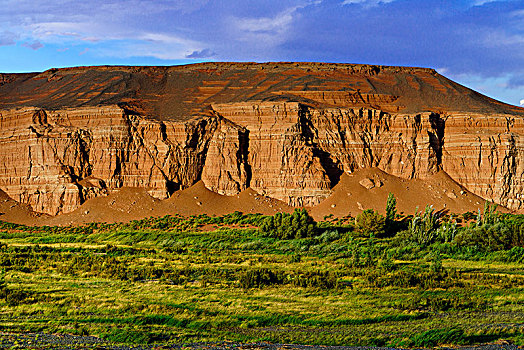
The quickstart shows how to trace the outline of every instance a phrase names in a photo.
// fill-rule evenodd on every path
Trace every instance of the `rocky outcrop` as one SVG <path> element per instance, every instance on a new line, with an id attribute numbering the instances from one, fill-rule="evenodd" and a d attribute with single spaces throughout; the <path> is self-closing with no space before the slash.
<path id="1" fill-rule="evenodd" d="M 452 114 L 447 117 L 445 123 L 446 129 L 442 165 L 444 170 L 453 178 L 474 193 L 484 198 L 514 209 L 520 209 L 524 207 L 524 189 L 523 185 L 524 167 L 522 160 L 524 156 L 524 118 L 515 116 L 504 115 Z"/>
<path id="2" fill-rule="evenodd" d="M 242 152 L 249 171 L 249 183 L 244 184 L 258 192 L 283 201 L 296 206 L 313 205 L 329 196 L 332 185 L 326 169 L 322 163 L 322 158 L 316 153 L 319 149 L 313 145 L 307 136 L 307 131 L 303 124 L 302 105 L 298 103 L 279 103 L 268 102 L 264 103 L 245 103 L 215 104 L 211 107 L 224 118 L 246 129 L 248 137 L 244 139 Z M 220 186 L 209 177 L 201 178 L 207 187 L 215 190 Z M 227 152 L 222 152 L 222 157 L 229 157 Z M 229 156 L 233 156 L 237 153 L 230 152 Z"/>
<path id="3" fill-rule="evenodd" d="M 205 118 L 184 123 L 164 123 L 126 114 L 120 107 L 105 107 L 50 111 L 32 108 L 27 109 L 2 111 L 0 115 L 0 186 L 12 199 L 32 205 L 33 210 L 53 214 L 72 211 L 88 198 L 103 194 L 109 189 L 123 187 L 145 187 L 156 197 L 165 198 L 180 187 L 188 187 L 200 179 L 209 142 L 217 126 L 216 120 Z"/>
<path id="4" fill-rule="evenodd" d="M 21 75 L 0 75 L 0 188 L 17 201 L 28 204 L 35 210 L 53 215 L 72 211 L 88 199 L 108 194 L 113 188 L 142 187 L 158 198 L 167 198 L 175 191 L 188 187 L 201 180 L 208 189 L 221 194 L 234 195 L 248 188 L 295 206 L 314 206 L 329 196 L 342 175 L 363 168 L 377 167 L 390 174 L 407 179 L 423 179 L 443 170 L 473 193 L 515 209 L 524 207 L 522 180 L 524 168 L 520 161 L 524 147 L 523 122 L 524 110 L 489 99 L 450 81 L 428 69 L 350 65 L 280 64 L 205 64 L 182 67 L 114 67 L 78 68 Z"/>
<path id="5" fill-rule="evenodd" d="M 206 156 L 206 160 L 202 172 L 202 178 L 208 189 L 223 195 L 231 195 L 236 194 L 246 189 L 250 186 L 251 174 L 251 168 L 247 158 L 249 143 L 249 130 L 221 117 L 217 117 L 218 125 L 209 143 Z"/>

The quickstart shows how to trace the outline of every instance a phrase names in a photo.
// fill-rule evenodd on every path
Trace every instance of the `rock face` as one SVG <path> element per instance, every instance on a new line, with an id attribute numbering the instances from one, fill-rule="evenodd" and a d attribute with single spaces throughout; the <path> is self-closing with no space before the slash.
<path id="1" fill-rule="evenodd" d="M 165 198 L 176 189 L 189 186 L 199 180 L 209 143 L 218 125 L 217 120 L 207 118 L 184 123 L 158 122 L 127 114 L 117 106 L 96 108 L 92 107 L 67 110 L 48 111 L 33 108 L 3 111 L 0 116 L 0 185 L 12 199 L 32 205 L 33 210 L 53 214 L 72 211 L 89 198 L 108 193 L 107 189 L 126 187 L 147 187 L 155 197 Z"/>
<path id="2" fill-rule="evenodd" d="M 524 165 L 520 160 L 524 151 L 524 109 L 497 102 L 450 81 L 431 69 L 350 65 L 277 63 L 257 64 L 208 63 L 178 67 L 93 67 L 64 69 L 31 74 L 0 74 L 0 188 L 17 201 L 28 204 L 35 210 L 53 215 L 72 211 L 89 198 L 108 194 L 113 189 L 123 187 L 144 187 L 156 198 L 167 198 L 176 190 L 189 187 L 201 179 L 208 189 L 221 194 L 234 195 L 248 188 L 295 206 L 312 206 L 328 197 L 343 174 L 363 168 L 377 167 L 390 174 L 407 179 L 425 178 L 443 170 L 459 183 L 477 195 L 515 209 L 524 208 L 523 183 Z"/>

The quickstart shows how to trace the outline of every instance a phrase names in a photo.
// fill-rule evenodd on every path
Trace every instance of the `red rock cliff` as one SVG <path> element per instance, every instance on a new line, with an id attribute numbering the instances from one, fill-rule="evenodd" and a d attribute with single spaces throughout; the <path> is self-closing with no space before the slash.
<path id="1" fill-rule="evenodd" d="M 475 194 L 515 209 L 524 207 L 521 182 L 524 166 L 520 161 L 523 150 L 523 109 L 497 102 L 446 79 L 431 69 L 358 65 L 289 63 L 246 64 L 207 63 L 177 67 L 89 67 L 52 70 L 41 73 L 0 75 L 0 187 L 14 199 L 31 205 L 34 210 L 54 214 L 72 211 L 87 199 L 123 186 L 146 187 L 155 197 L 166 198 L 176 190 L 190 186 L 201 179 L 208 189 L 230 196 L 250 187 L 261 193 L 294 205 L 313 205 L 328 197 L 343 173 L 374 166 L 402 178 L 423 178 L 442 169 Z"/>

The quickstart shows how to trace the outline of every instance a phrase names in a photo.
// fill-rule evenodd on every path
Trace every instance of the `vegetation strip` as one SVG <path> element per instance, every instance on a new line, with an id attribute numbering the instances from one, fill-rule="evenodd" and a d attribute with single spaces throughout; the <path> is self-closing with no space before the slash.
<path id="1" fill-rule="evenodd" d="M 316 223 L 305 210 L 271 216 L 235 213 L 220 217 L 207 216 L 150 218 L 125 224 L 96 224 L 74 227 L 33 227 L 0 223 L 0 331 L 13 333 L 36 332 L 99 337 L 109 344 L 154 344 L 173 345 L 228 341 L 245 344 L 264 342 L 287 344 L 422 347 L 475 344 L 502 340 L 524 345 L 524 330 L 518 319 L 524 312 L 524 216 L 498 213 L 493 205 L 487 203 L 484 212 L 448 215 L 428 207 L 409 216 L 401 216 L 396 212 L 394 196 L 389 197 L 385 216 L 369 209 L 355 218 L 328 218 Z"/>

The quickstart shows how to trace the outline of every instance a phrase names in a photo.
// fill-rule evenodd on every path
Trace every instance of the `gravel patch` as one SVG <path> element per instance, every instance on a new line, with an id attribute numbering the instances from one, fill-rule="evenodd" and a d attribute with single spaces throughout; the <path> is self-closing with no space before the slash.
<path id="1" fill-rule="evenodd" d="M 59 350 L 88 349 L 128 350 L 181 349 L 210 350 L 319 350 L 400 350 L 400 349 L 381 347 L 362 347 L 340 346 L 323 346 L 288 344 L 256 343 L 244 344 L 231 342 L 215 343 L 169 344 L 131 345 L 117 345 L 108 343 L 100 338 L 92 336 L 79 336 L 64 334 L 28 333 L 21 334 L 5 333 L 0 332 L 0 348 L 19 349 L 55 349 Z M 515 350 L 522 349 L 513 344 L 487 344 L 475 346 L 450 348 L 442 347 L 439 349 L 443 350 Z"/>

